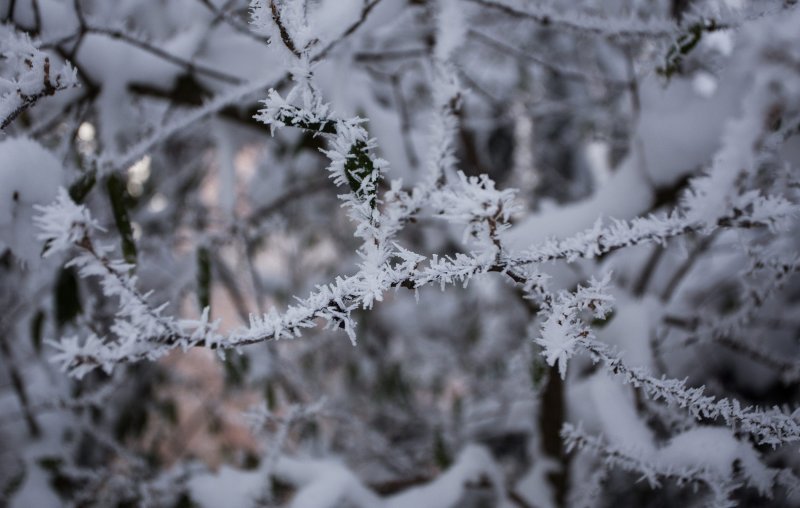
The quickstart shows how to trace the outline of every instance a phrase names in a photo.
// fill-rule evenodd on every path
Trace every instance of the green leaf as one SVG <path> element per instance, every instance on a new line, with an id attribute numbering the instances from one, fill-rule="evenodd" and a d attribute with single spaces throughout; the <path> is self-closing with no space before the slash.
<path id="1" fill-rule="evenodd" d="M 77 486 L 73 480 L 64 473 L 65 465 L 63 458 L 55 456 L 46 456 L 38 459 L 38 464 L 49 476 L 49 482 L 56 492 L 63 498 L 68 498 Z"/>
<path id="2" fill-rule="evenodd" d="M 227 354 L 223 362 L 226 374 L 226 381 L 232 386 L 238 387 L 243 385 L 250 367 L 249 358 L 248 356 L 241 354 Z"/>
<path id="3" fill-rule="evenodd" d="M 178 498 L 172 508 L 196 508 L 200 506 L 195 503 L 187 492 L 183 492 Z"/>
<path id="4" fill-rule="evenodd" d="M 121 245 L 124 259 L 127 263 L 136 264 L 137 253 L 133 234 L 133 229 L 127 211 L 127 194 L 125 181 L 118 174 L 111 174 L 107 180 L 107 188 L 116 225 L 121 238 Z"/>
<path id="5" fill-rule="evenodd" d="M 277 397 L 275 391 L 274 384 L 268 381 L 265 385 L 265 399 L 268 410 L 273 411 L 277 408 Z"/>
<path id="6" fill-rule="evenodd" d="M 43 331 L 45 319 L 46 316 L 43 310 L 38 310 L 32 317 L 30 325 L 30 334 L 33 345 L 36 352 L 40 354 L 43 338 Z"/>
<path id="7" fill-rule="evenodd" d="M 286 482 L 275 476 L 270 476 L 270 483 L 271 491 L 276 500 L 284 500 L 289 498 L 296 489 L 289 483 Z"/>
<path id="8" fill-rule="evenodd" d="M 354 193 L 362 199 L 368 200 L 371 207 L 375 208 L 376 202 L 376 197 L 374 192 L 369 195 L 364 195 L 360 190 L 361 182 L 366 178 L 372 175 L 376 170 L 374 163 L 367 150 L 367 143 L 361 140 L 354 143 L 351 147 L 346 161 L 344 167 L 349 186 Z"/>
<path id="9" fill-rule="evenodd" d="M 83 202 L 96 183 L 96 176 L 97 172 L 94 168 L 85 172 L 74 182 L 69 186 L 69 195 L 73 201 L 79 204 Z"/>
<path id="10" fill-rule="evenodd" d="M 167 399 L 160 401 L 155 405 L 158 411 L 170 424 L 174 425 L 178 425 L 178 410 L 176 402 L 172 398 L 167 398 Z"/>
<path id="11" fill-rule="evenodd" d="M 365 194 L 360 191 L 361 183 L 364 179 L 372 175 L 377 169 L 372 158 L 369 153 L 367 141 L 357 140 L 350 148 L 344 165 L 345 173 L 350 189 L 361 199 L 367 200 L 374 209 L 377 202 L 375 193 Z M 337 135 L 337 124 L 334 120 L 324 119 L 314 123 L 301 120 L 297 108 L 289 107 L 281 112 L 278 119 L 285 124 L 300 128 L 313 135 L 320 133 L 332 135 Z"/>
<path id="12" fill-rule="evenodd" d="M 532 385 L 535 390 L 540 388 L 546 378 L 548 370 L 548 367 L 545 360 L 541 354 L 535 354 L 531 361 L 529 373 Z"/>
<path id="13" fill-rule="evenodd" d="M 197 292 L 198 304 L 201 310 L 211 306 L 211 295 L 210 291 L 212 275 L 211 270 L 210 254 L 206 247 L 200 247 L 197 251 Z"/>
<path id="14" fill-rule="evenodd" d="M 123 408 L 117 420 L 114 431 L 115 436 L 121 441 L 129 437 L 134 438 L 138 438 L 142 436 L 147 425 L 149 416 L 147 410 L 143 404 L 126 404 Z"/>
<path id="15" fill-rule="evenodd" d="M 78 277 L 73 267 L 65 267 L 60 270 L 54 287 L 55 313 L 56 322 L 59 328 L 63 327 L 66 323 L 70 322 L 78 315 L 82 312 L 80 293 L 79 288 Z"/>
<path id="16" fill-rule="evenodd" d="M 683 66 L 684 58 L 690 54 L 697 46 L 705 32 L 711 32 L 719 30 L 721 28 L 714 20 L 698 22 L 688 26 L 686 32 L 679 36 L 675 44 L 667 52 L 665 64 L 655 70 L 664 77 L 669 78 L 683 71 Z"/>
<path id="17" fill-rule="evenodd" d="M 434 436 L 434 461 L 441 471 L 447 469 L 452 463 L 452 457 L 447 445 L 443 437 L 441 430 L 437 429 Z"/>
<path id="18" fill-rule="evenodd" d="M 50 473 L 54 473 L 58 471 L 63 465 L 63 459 L 59 457 L 55 456 L 45 456 L 38 459 L 38 463 L 41 468 Z"/>
<path id="19" fill-rule="evenodd" d="M 594 318 L 591 323 L 592 328 L 599 329 L 603 328 L 609 324 L 612 320 L 615 315 L 615 310 L 611 310 L 604 318 Z"/>
<path id="20" fill-rule="evenodd" d="M 452 417 L 455 422 L 461 422 L 463 415 L 463 396 L 456 394 L 453 399 L 452 404 L 451 410 L 452 414 Z"/>
<path id="21" fill-rule="evenodd" d="M 289 105 L 279 114 L 278 119 L 286 125 L 293 126 L 308 131 L 313 134 L 320 133 L 335 135 L 337 132 L 335 121 L 325 119 L 317 122 L 308 122 L 300 119 L 300 109 Z"/>
<path id="22" fill-rule="evenodd" d="M 183 492 L 178 498 L 172 508 L 197 508 L 198 506 L 192 499 L 187 492 Z"/>
<path id="23" fill-rule="evenodd" d="M 248 471 L 252 471 L 258 469 L 260 465 L 261 461 L 258 455 L 252 452 L 247 452 L 244 457 L 242 465 L 242 469 Z"/>
<path id="24" fill-rule="evenodd" d="M 401 366 L 399 363 L 393 363 L 381 370 L 378 376 L 375 388 L 376 399 L 380 401 L 389 402 L 407 402 L 411 391 L 410 385 L 406 379 Z"/>

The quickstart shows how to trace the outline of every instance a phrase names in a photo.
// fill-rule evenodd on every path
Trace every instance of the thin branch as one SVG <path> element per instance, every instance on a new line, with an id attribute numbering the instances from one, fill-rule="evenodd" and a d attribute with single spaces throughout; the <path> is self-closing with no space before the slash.
<path id="1" fill-rule="evenodd" d="M 354 53 L 353 60 L 360 63 L 370 63 L 409 59 L 424 57 L 430 53 L 430 50 L 426 48 L 411 48 L 409 49 L 404 49 L 377 51 L 367 51 Z"/>
<path id="2" fill-rule="evenodd" d="M 367 19 L 371 11 L 383 0 L 372 0 L 364 4 L 359 18 L 350 25 L 348 27 L 339 37 L 332 41 L 311 60 L 313 61 L 318 61 L 324 58 L 337 46 L 352 35 Z"/>
<path id="3" fill-rule="evenodd" d="M 272 17 L 279 31 L 283 44 L 295 57 L 299 58 L 303 55 L 297 48 L 294 41 L 288 31 L 282 20 L 281 15 L 275 0 L 270 0 L 270 8 L 272 13 Z"/>
<path id="4" fill-rule="evenodd" d="M 205 105 L 162 127 L 148 137 L 131 147 L 113 161 L 108 157 L 103 157 L 99 166 L 103 171 L 117 171 L 127 168 L 158 143 L 184 128 L 220 111 L 240 101 L 244 97 L 267 88 L 273 88 L 278 89 L 290 82 L 290 77 L 287 73 L 279 78 L 261 78 L 248 82 L 219 94 Z M 366 4 L 359 19 L 354 22 L 345 32 L 349 37 L 366 20 L 369 13 L 382 0 L 374 0 Z M 347 37 L 344 35 L 331 42 L 310 59 L 313 62 L 321 61 L 332 50 Z"/>
<path id="5" fill-rule="evenodd" d="M 415 151 L 411 137 L 411 121 L 407 105 L 404 97 L 399 74 L 393 74 L 391 78 L 391 85 L 400 119 L 400 126 L 404 147 L 408 161 L 412 168 L 418 168 L 419 161 Z"/>
<path id="6" fill-rule="evenodd" d="M 269 39 L 266 39 L 253 32 L 247 25 L 242 23 L 234 17 L 228 12 L 218 7 L 210 0 L 196 0 L 199 2 L 215 15 L 215 19 L 221 20 L 238 32 L 264 45 L 269 45 L 270 43 Z"/>
<path id="7" fill-rule="evenodd" d="M 6 12 L 4 21 L 7 22 L 11 20 L 12 20 L 16 4 L 16 0 L 10 0 Z"/>
<path id="8" fill-rule="evenodd" d="M 718 235 L 718 231 L 714 231 L 708 236 L 703 238 L 693 250 L 685 261 L 675 272 L 665 287 L 661 295 L 662 302 L 669 302 L 680 284 L 688 274 L 704 252 L 712 245 Z"/>
<path id="9" fill-rule="evenodd" d="M 467 1 L 512 17 L 532 20 L 545 27 L 563 28 L 582 34 L 598 35 L 616 39 L 672 38 L 677 30 L 677 26 L 672 22 L 664 20 L 660 22 L 644 22 L 632 19 L 617 19 L 601 18 L 584 15 L 577 17 L 573 15 L 565 15 L 554 9 L 540 5 L 536 6 L 536 10 L 524 10 L 499 2 L 488 0 L 465 0 Z"/>
<path id="10" fill-rule="evenodd" d="M 632 294 L 635 296 L 642 296 L 646 291 L 662 257 L 665 249 L 661 246 L 656 245 L 647 260 L 635 284 L 631 289 Z"/>
<path id="11" fill-rule="evenodd" d="M 19 401 L 30 436 L 36 438 L 41 434 L 41 429 L 32 410 L 24 380 L 17 367 L 18 365 L 13 356 L 13 353 L 7 341 L 5 334 L 0 334 L 0 353 L 2 356 L 3 362 L 8 370 L 12 385 Z"/>
<path id="12" fill-rule="evenodd" d="M 218 70 L 180 57 L 154 46 L 150 43 L 119 30 L 89 25 L 85 27 L 86 33 L 91 33 L 104 35 L 113 39 L 121 40 L 183 68 L 190 73 L 198 73 L 231 84 L 239 85 L 245 82 L 240 78 Z"/>
<path id="13" fill-rule="evenodd" d="M 630 87 L 630 82 L 616 80 L 603 76 L 590 74 L 580 69 L 567 67 L 560 64 L 556 64 L 533 54 L 531 52 L 518 49 L 485 34 L 475 29 L 468 29 L 468 35 L 474 39 L 498 51 L 516 58 L 530 61 L 558 75 L 573 79 L 590 82 L 599 81 L 610 87 L 620 89 L 626 89 Z"/>
<path id="14" fill-rule="evenodd" d="M 21 114 L 33 106 L 40 100 L 46 97 L 53 96 L 58 92 L 71 88 L 74 84 L 62 82 L 62 78 L 68 78 L 65 80 L 69 81 L 68 74 L 62 74 L 63 71 L 59 72 L 51 73 L 51 62 L 49 57 L 44 57 L 42 69 L 42 78 L 41 87 L 38 92 L 31 94 L 25 94 L 18 88 L 16 92 L 16 97 L 18 100 L 16 107 L 0 120 L 0 130 L 4 130 L 9 125 Z"/>

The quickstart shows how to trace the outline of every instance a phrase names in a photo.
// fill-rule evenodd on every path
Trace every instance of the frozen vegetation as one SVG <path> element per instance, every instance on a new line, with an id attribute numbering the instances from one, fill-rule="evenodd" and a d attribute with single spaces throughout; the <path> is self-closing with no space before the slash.
<path id="1" fill-rule="evenodd" d="M 800 9 L 793 0 L 172 0 L 4 0 L 0 7 L 0 507 L 253 507 L 335 508 L 800 506 Z"/>

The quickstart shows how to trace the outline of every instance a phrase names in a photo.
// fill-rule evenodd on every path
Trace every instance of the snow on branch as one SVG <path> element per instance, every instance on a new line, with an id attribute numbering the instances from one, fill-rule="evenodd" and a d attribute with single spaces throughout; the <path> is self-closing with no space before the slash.
<path id="1" fill-rule="evenodd" d="M 175 347 L 189 347 L 201 341 L 209 345 L 213 344 L 218 323 L 209 321 L 207 308 L 200 320 L 179 321 L 162 314 L 166 306 L 151 307 L 147 301 L 151 293 L 140 293 L 136 287 L 137 277 L 131 274 L 133 266 L 121 260 L 110 259 L 111 247 L 93 242 L 91 234 L 100 228 L 85 206 L 74 203 L 65 189 L 61 188 L 55 203 L 36 207 L 41 213 L 34 219 L 41 231 L 39 237 L 46 245 L 45 257 L 75 248 L 80 252 L 68 262 L 66 266 L 77 266 L 81 277 L 99 277 L 104 296 L 119 299 L 119 308 L 110 329 L 114 337 L 108 338 L 92 333 L 84 340 L 74 337 L 49 342 L 60 351 L 53 359 L 73 375 L 81 377 L 98 366 L 109 373 L 115 364 L 134 358 L 157 359 Z"/>
<path id="2" fill-rule="evenodd" d="M 594 258 L 627 247 L 650 243 L 664 244 L 669 239 L 705 229 L 704 225 L 676 212 L 637 218 L 630 221 L 613 220 L 606 227 L 599 218 L 592 228 L 563 239 L 549 239 L 521 252 L 503 253 L 500 257 L 483 254 L 458 254 L 451 256 L 434 256 L 430 264 L 421 270 L 414 280 L 415 287 L 421 287 L 430 283 L 451 284 L 455 282 L 467 283 L 473 276 L 489 272 L 499 272 L 510 276 L 522 267 L 560 260 L 571 262 L 584 258 Z M 796 206 L 787 209 L 779 208 L 757 221 L 745 214 L 719 215 L 714 223 L 716 227 L 745 229 L 767 227 L 775 220 L 783 220 L 788 216 L 795 216 Z"/>
<path id="3" fill-rule="evenodd" d="M 558 367 L 562 380 L 566 375 L 567 363 L 571 357 L 575 355 L 581 340 L 593 340 L 594 336 L 590 327 L 585 324 L 582 312 L 589 310 L 593 319 L 605 319 L 611 310 L 610 303 L 614 300 L 608 294 L 607 287 L 610 281 L 610 274 L 599 281 L 592 279 L 588 286 L 579 288 L 575 293 L 564 293 L 558 297 L 543 322 L 541 328 L 541 337 L 535 341 L 543 348 L 543 353 L 548 364 L 552 366 L 558 363 Z"/>
<path id="4" fill-rule="evenodd" d="M 82 345 L 76 338 L 61 341 L 60 361 L 78 376 L 99 365 L 108 370 L 116 363 L 158 357 L 177 347 L 203 346 L 218 349 L 234 348 L 263 341 L 297 337 L 302 329 L 316 327 L 316 319 L 321 318 L 331 327 L 342 328 L 355 343 L 355 324 L 350 315 L 355 309 L 372 307 L 389 289 L 402 287 L 419 288 L 435 282 L 443 286 L 457 282 L 466 284 L 473 276 L 492 271 L 507 274 L 524 285 L 527 279 L 514 273 L 522 266 L 558 259 L 571 261 L 580 257 L 590 257 L 641 242 L 662 242 L 671 237 L 695 230 L 690 222 L 675 215 L 659 218 L 637 219 L 629 223 L 617 221 L 605 228 L 599 226 L 567 240 L 547 242 L 521 256 L 503 256 L 492 250 L 470 255 L 458 254 L 453 257 L 433 257 L 428 266 L 419 268 L 423 257 L 399 246 L 391 240 L 399 229 L 424 203 L 424 197 L 431 194 L 418 190 L 408 195 L 394 187 L 387 195 L 387 206 L 382 213 L 357 197 L 348 203 L 359 211 L 368 206 L 374 213 L 357 215 L 357 236 L 369 239 L 358 252 L 362 259 L 359 272 L 318 287 L 315 292 L 280 313 L 274 310 L 261 316 L 251 316 L 249 326 L 224 337 L 216 335 L 216 323 L 209 323 L 207 314 L 199 321 L 176 321 L 161 314 L 164 307 L 152 309 L 145 304 L 148 295 L 140 295 L 135 288 L 136 279 L 127 274 L 130 266 L 121 261 L 110 262 L 107 258 L 108 248 L 94 246 L 90 239 L 93 227 L 87 209 L 73 204 L 63 192 L 55 205 L 43 208 L 39 224 L 44 232 L 41 237 L 62 251 L 71 244 L 84 252 L 71 262 L 80 267 L 82 276 L 103 276 L 106 294 L 121 297 L 121 310 L 114 328 L 120 340 L 109 342 L 92 334 Z M 497 191 L 487 178 L 471 180 L 462 176 L 458 184 L 470 190 L 457 194 L 445 187 L 438 191 L 439 211 L 446 209 L 451 219 L 466 220 L 474 230 L 492 232 L 492 228 L 503 227 L 513 206 L 510 191 Z M 579 341 L 573 336 L 558 347 L 554 335 L 548 335 L 546 353 L 551 364 L 558 361 L 561 372 Z M 571 303 L 579 313 L 585 306 L 578 303 L 587 294 L 579 294 L 579 299 L 560 304 L 568 318 L 567 325 L 549 321 L 554 329 L 577 324 Z M 754 223 L 746 217 L 735 219 L 724 217 L 717 222 L 726 226 L 754 227 Z M 602 314 L 604 308 L 590 298 L 585 305 Z"/>
<path id="5" fill-rule="evenodd" d="M 774 189 L 759 183 L 758 177 L 766 158 L 779 149 L 785 139 L 785 133 L 780 127 L 782 118 L 793 119 L 795 125 L 800 111 L 800 89 L 795 85 L 800 76 L 800 53 L 794 43 L 794 32 L 798 18 L 796 10 L 792 15 L 784 17 L 774 26 L 762 32 L 754 30 L 748 35 L 757 41 L 750 57 L 762 64 L 760 72 L 754 77 L 754 83 L 742 101 L 743 111 L 737 118 L 727 124 L 722 136 L 722 144 L 705 175 L 695 179 L 683 203 L 689 217 L 713 227 L 711 223 L 722 208 L 731 211 L 733 220 L 745 215 L 757 222 L 765 223 L 772 229 L 787 227 L 787 219 L 797 215 L 797 205 L 782 195 L 785 189 Z"/>
<path id="6" fill-rule="evenodd" d="M 685 380 L 652 377 L 645 369 L 628 366 L 613 348 L 597 340 L 587 321 L 591 319 L 605 319 L 611 310 L 612 299 L 608 294 L 608 278 L 598 281 L 592 281 L 588 286 L 579 288 L 575 292 L 561 294 L 547 311 L 541 325 L 541 335 L 536 341 L 543 349 L 542 353 L 549 365 L 558 364 L 560 375 L 565 379 L 568 360 L 580 352 L 587 352 L 595 363 L 600 363 L 609 373 L 620 376 L 622 381 L 642 390 L 652 400 L 662 400 L 669 405 L 684 408 L 698 421 L 711 421 L 720 420 L 737 431 L 751 434 L 759 444 L 775 446 L 800 440 L 800 409 L 788 415 L 778 408 L 767 410 L 743 406 L 738 400 L 720 399 L 704 394 L 704 388 L 688 387 Z"/>
<path id="7" fill-rule="evenodd" d="M 619 375 L 624 382 L 640 389 L 654 400 L 663 400 L 666 404 L 683 408 L 699 421 L 711 421 L 720 420 L 733 429 L 751 434 L 758 443 L 775 447 L 800 440 L 800 409 L 788 414 L 778 408 L 766 410 L 754 407 L 744 406 L 736 399 L 718 398 L 704 394 L 704 388 L 688 387 L 686 380 L 651 377 L 645 369 L 629 367 L 611 347 L 589 337 L 575 337 L 574 348 L 586 351 L 595 362 L 599 362 L 612 374 Z"/>
<path id="8" fill-rule="evenodd" d="M 265 31 L 274 23 L 283 44 L 294 56 L 300 58 L 314 41 L 313 35 L 307 24 L 304 2 L 293 1 L 257 0 L 252 0 L 250 7 L 252 22 L 258 30 Z"/>
<path id="9" fill-rule="evenodd" d="M 394 264 L 387 261 L 377 269 L 365 261 L 359 274 L 348 277 L 338 277 L 333 283 L 319 286 L 316 292 L 280 314 L 274 310 L 262 316 L 251 315 L 249 326 L 223 337 L 217 334 L 218 321 L 210 321 L 207 307 L 199 320 L 179 320 L 163 315 L 166 304 L 154 308 L 148 304 L 149 293 L 142 294 L 136 287 L 137 277 L 130 274 L 132 266 L 123 261 L 109 259 L 112 248 L 94 242 L 91 235 L 98 227 L 86 208 L 73 202 L 66 191 L 62 189 L 55 203 L 39 208 L 41 214 L 35 219 L 42 232 L 39 237 L 48 247 L 47 256 L 74 248 L 80 252 L 67 264 L 77 266 L 82 277 L 99 277 L 106 296 L 118 298 L 121 305 L 111 328 L 115 338 L 109 339 L 92 334 L 84 340 L 72 336 L 51 344 L 61 351 L 54 359 L 73 375 L 80 377 L 98 366 L 109 372 L 117 363 L 159 358 L 174 349 L 200 346 L 223 350 L 264 341 L 298 337 L 301 329 L 317 327 L 316 318 L 322 318 L 331 327 L 340 327 L 355 342 L 355 323 L 349 315 L 357 308 L 370 308 L 374 301 L 380 301 L 385 292 L 406 282 L 422 258 L 412 252 L 397 246 L 389 252 L 368 250 L 364 257 L 393 258 Z"/>
<path id="10" fill-rule="evenodd" d="M 495 188 L 495 184 L 485 174 L 478 177 L 467 177 L 463 172 L 458 171 L 458 180 L 432 195 L 432 206 L 440 216 L 454 223 L 462 223 L 467 224 L 463 238 L 488 239 L 494 242 L 499 242 L 498 235 L 509 227 L 509 221 L 512 215 L 518 208 L 514 202 L 515 191 L 507 189 L 502 191 Z"/>
<path id="11" fill-rule="evenodd" d="M 717 228 L 739 228 L 746 229 L 763 227 L 768 228 L 778 222 L 786 220 L 797 215 L 798 207 L 780 198 L 781 205 L 767 209 L 760 209 L 759 214 L 747 213 L 741 210 L 718 209 L 706 215 L 704 221 L 676 210 L 669 214 L 653 214 L 647 217 L 638 217 L 629 221 L 611 220 L 609 225 L 603 226 L 603 219 L 598 219 L 593 227 L 564 239 L 553 239 L 534 246 L 522 254 L 513 258 L 513 264 L 539 263 L 560 259 L 571 262 L 581 258 L 594 258 L 622 248 L 645 243 L 663 244 L 670 238 L 706 229 L 706 234 Z"/>
<path id="12" fill-rule="evenodd" d="M 430 168 L 432 177 L 408 192 L 401 189 L 401 182 L 392 182 L 390 190 L 379 200 L 378 183 L 386 162 L 374 156 L 375 144 L 359 118 L 337 119 L 313 82 L 312 62 L 305 52 L 296 59 L 291 74 L 295 84 L 285 98 L 272 89 L 256 118 L 273 129 L 289 125 L 327 137 L 330 176 L 338 186 L 348 186 L 351 192 L 340 197 L 356 225 L 355 235 L 365 241 L 357 253 L 361 259 L 357 274 L 338 277 L 280 313 L 274 309 L 264 315 L 252 315 L 248 326 L 223 337 L 216 334 L 216 324 L 209 323 L 207 313 L 198 321 L 179 321 L 162 315 L 163 307 L 149 307 L 146 294 L 139 294 L 128 264 L 108 259 L 109 250 L 90 239 L 94 228 L 87 211 L 61 196 L 55 206 L 43 209 L 41 221 L 42 239 L 51 243 L 49 253 L 76 247 L 81 254 L 70 262 L 80 268 L 81 275 L 101 277 L 106 295 L 120 298 L 120 310 L 112 330 L 116 337 L 111 340 L 92 335 L 82 343 L 75 338 L 61 342 L 61 359 L 66 368 L 110 368 L 114 363 L 157 357 L 174 348 L 197 346 L 226 349 L 269 340 L 298 337 L 303 329 L 316 327 L 320 318 L 330 327 L 343 329 L 354 343 L 357 337 L 351 313 L 358 308 L 370 309 L 389 289 L 403 287 L 417 289 L 429 284 L 467 284 L 472 277 L 489 272 L 503 273 L 527 289 L 534 274 L 525 268 L 548 261 L 597 257 L 622 248 L 649 242 L 663 243 L 675 236 L 721 227 L 749 228 L 772 225 L 795 213 L 795 205 L 782 198 L 760 193 L 746 195 L 751 206 L 739 208 L 724 200 L 701 212 L 692 205 L 707 188 L 705 179 L 693 184 L 693 199 L 687 200 L 689 213 L 681 211 L 624 221 L 598 222 L 591 228 L 570 238 L 549 240 L 520 253 L 506 253 L 500 234 L 507 226 L 516 207 L 513 190 L 498 190 L 488 177 L 467 177 L 461 172 L 453 182 L 445 178 L 454 159 L 450 138 L 456 126 L 454 115 L 461 94 L 445 63 L 438 64 L 439 79 L 435 95 L 438 115 L 433 137 L 443 142 L 432 149 Z M 580 346 L 591 351 L 596 345 L 582 315 L 588 308 L 599 319 L 608 313 L 604 280 L 554 300 L 547 295 L 539 295 L 549 312 L 540 341 L 547 361 L 564 375 L 567 362 Z M 424 207 L 451 222 L 467 223 L 466 235 L 482 239 L 489 248 L 475 253 L 432 257 L 428 266 L 419 266 L 425 257 L 398 246 L 395 235 Z M 707 410 L 708 415 L 728 413 Z"/>
<path id="13" fill-rule="evenodd" d="M 672 316 L 664 322 L 669 326 L 687 331 L 689 335 L 679 343 L 683 346 L 696 343 L 716 343 L 738 352 L 779 372 L 784 381 L 790 383 L 800 379 L 800 361 L 780 355 L 766 347 L 760 342 L 744 336 L 759 333 L 751 326 L 758 315 L 772 300 L 794 275 L 800 271 L 800 260 L 795 256 L 772 256 L 758 249 L 749 249 L 750 265 L 742 271 L 737 279 L 739 284 L 737 308 L 722 315 L 711 313 L 681 317 Z"/>
<path id="14" fill-rule="evenodd" d="M 51 57 L 38 49 L 31 41 L 27 34 L 17 32 L 7 26 L 0 26 L 0 53 L 6 60 L 7 68 L 16 70 L 16 75 L 0 77 L 0 129 L 4 129 L 27 109 L 35 105 L 40 99 L 53 95 L 59 91 L 78 86 L 76 70 L 68 63 L 59 66 Z"/>
<path id="15" fill-rule="evenodd" d="M 420 486 L 411 488 L 394 495 L 381 498 L 359 480 L 357 476 L 343 464 L 332 460 L 307 460 L 285 457 L 280 457 L 275 466 L 273 475 L 299 488 L 293 500 L 293 506 L 324 508 L 338 506 L 343 502 L 357 507 L 413 508 L 424 506 L 428 508 L 448 508 L 456 505 L 463 497 L 467 488 L 478 485 L 490 487 L 497 506 L 508 505 L 508 495 L 505 488 L 503 471 L 484 447 L 473 444 L 465 447 L 450 468 L 434 479 Z"/>
<path id="16" fill-rule="evenodd" d="M 324 103 L 312 80 L 312 66 L 307 56 L 303 54 L 291 71 L 295 85 L 285 99 L 272 88 L 267 99 L 262 101 L 265 107 L 255 115 L 256 120 L 270 126 L 271 130 L 288 125 L 300 128 L 314 134 L 328 134 L 331 148 L 323 152 L 332 160 L 328 168 L 331 178 L 337 186 L 349 185 L 352 194 L 343 196 L 345 204 L 351 211 L 351 215 L 357 222 L 372 221 L 377 198 L 377 185 L 382 171 L 388 166 L 387 162 L 372 155 L 376 143 L 361 125 L 365 121 L 358 118 L 343 120 L 333 118 L 328 104 Z"/>
<path id="17" fill-rule="evenodd" d="M 738 440 L 727 430 L 713 427 L 693 429 L 675 437 L 669 444 L 654 452 L 635 450 L 605 442 L 602 438 L 588 434 L 581 428 L 565 423 L 561 432 L 567 451 L 578 450 L 588 451 L 602 459 L 605 467 L 622 469 L 637 474 L 647 481 L 651 488 L 659 488 L 664 480 L 674 480 L 678 485 L 699 484 L 706 486 L 711 492 L 712 499 L 708 506 L 726 508 L 738 505 L 731 498 L 732 493 L 743 485 L 735 476 L 741 476 L 749 486 L 755 487 L 764 495 L 769 495 L 777 479 L 778 471 L 768 468 L 761 463 L 755 451 L 748 445 Z M 735 474 L 735 464 L 739 465 L 740 472 Z"/>
<path id="18" fill-rule="evenodd" d="M 92 232 L 101 229 L 98 222 L 93 218 L 87 208 L 72 201 L 67 190 L 62 187 L 59 191 L 55 202 L 47 206 L 36 205 L 35 209 L 40 212 L 39 216 L 35 217 L 34 221 L 41 231 L 37 238 L 44 241 L 46 249 L 44 253 L 45 257 L 67 250 L 74 245 L 84 241 Z"/>

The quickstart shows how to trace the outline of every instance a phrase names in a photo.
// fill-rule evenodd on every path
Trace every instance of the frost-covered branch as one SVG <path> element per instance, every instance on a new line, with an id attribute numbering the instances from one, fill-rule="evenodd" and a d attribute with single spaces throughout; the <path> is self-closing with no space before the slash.
<path id="1" fill-rule="evenodd" d="M 152 308 L 147 301 L 151 293 L 140 293 L 136 287 L 137 277 L 130 274 L 133 266 L 121 260 L 109 259 L 112 248 L 92 241 L 92 233 L 100 227 L 85 207 L 74 203 L 65 189 L 61 188 L 56 202 L 50 205 L 36 207 L 42 213 L 34 219 L 41 230 L 39 237 L 46 245 L 45 257 L 76 248 L 80 252 L 66 266 L 76 266 L 81 277 L 99 277 L 104 296 L 118 298 L 119 308 L 110 329 L 114 338 L 104 338 L 93 333 L 83 340 L 73 337 L 50 343 L 60 351 L 52 360 L 61 363 L 64 369 L 79 377 L 99 366 L 109 373 L 115 364 L 133 358 L 159 358 L 174 347 L 189 347 L 201 341 L 210 346 L 218 323 L 209 323 L 207 308 L 200 321 L 180 321 L 161 315 L 167 304 Z"/>
<path id="2" fill-rule="evenodd" d="M 76 70 L 67 62 L 60 66 L 47 54 L 39 50 L 26 34 L 17 33 L 9 26 L 0 26 L 0 53 L 6 60 L 5 66 L 14 70 L 15 75 L 0 77 L 0 129 L 4 129 L 22 113 L 33 106 L 41 99 L 55 94 L 60 91 L 78 86 Z"/>
<path id="3" fill-rule="evenodd" d="M 673 480 L 680 486 L 687 484 L 698 483 L 704 485 L 712 491 L 712 501 L 708 506 L 723 508 L 737 506 L 730 498 L 733 492 L 742 486 L 737 482 L 731 480 L 733 463 L 728 464 L 729 470 L 720 472 L 708 465 L 674 464 L 656 457 L 649 457 L 640 451 L 630 450 L 604 442 L 601 438 L 587 434 L 580 428 L 566 423 L 561 432 L 567 451 L 577 450 L 589 452 L 601 458 L 605 467 L 622 469 L 639 475 L 648 482 L 651 488 L 659 488 L 663 480 Z"/>
<path id="4" fill-rule="evenodd" d="M 697 419 L 703 421 L 720 419 L 736 430 L 752 434 L 760 444 L 775 446 L 800 440 L 800 412 L 786 413 L 777 408 L 766 410 L 744 406 L 737 400 L 720 399 L 704 394 L 704 389 L 687 387 L 686 381 L 663 378 L 654 378 L 639 368 L 628 367 L 617 354 L 607 346 L 596 341 L 579 340 L 577 345 L 587 351 L 594 360 L 601 363 L 611 373 L 620 375 L 623 381 L 643 390 L 650 397 L 687 410 Z"/>

